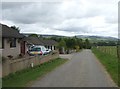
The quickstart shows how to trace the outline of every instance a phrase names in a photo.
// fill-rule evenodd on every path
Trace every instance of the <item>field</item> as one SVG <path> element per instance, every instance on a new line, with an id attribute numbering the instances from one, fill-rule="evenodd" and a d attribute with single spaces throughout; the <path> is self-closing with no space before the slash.
<path id="1" fill-rule="evenodd" d="M 119 72 L 120 63 L 117 57 L 117 48 L 114 46 L 98 46 L 100 47 L 96 47 L 92 49 L 92 51 L 96 56 L 98 59 L 103 65 L 107 71 L 110 75 L 111 77 L 118 86 L 120 86 L 120 79 L 119 81 L 120 74 L 119 76 L 120 72 L 119 74 L 120 70 Z"/>
<path id="2" fill-rule="evenodd" d="M 96 48 L 102 52 L 112 55 L 117 57 L 117 47 L 115 46 L 99 46 Z"/>

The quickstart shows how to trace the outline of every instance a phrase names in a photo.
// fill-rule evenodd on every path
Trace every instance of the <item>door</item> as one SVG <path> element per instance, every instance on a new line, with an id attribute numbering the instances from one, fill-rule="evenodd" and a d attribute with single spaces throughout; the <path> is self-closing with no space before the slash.
<path id="1" fill-rule="evenodd" d="M 21 54 L 24 54 L 25 56 L 25 41 L 22 41 L 21 44 Z"/>

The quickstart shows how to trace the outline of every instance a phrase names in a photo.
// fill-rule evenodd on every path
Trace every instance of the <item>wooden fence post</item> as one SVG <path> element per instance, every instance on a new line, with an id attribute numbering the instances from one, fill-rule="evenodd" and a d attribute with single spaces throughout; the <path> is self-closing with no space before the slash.
<path id="1" fill-rule="evenodd" d="M 117 56 L 120 61 L 120 46 L 117 46 Z"/>
<path id="2" fill-rule="evenodd" d="M 118 85 L 120 88 L 120 80 L 119 82 L 120 76 L 120 40 L 118 40 L 117 48 L 117 52 L 118 62 Z"/>
<path id="3" fill-rule="evenodd" d="M 117 49 L 117 56 L 120 62 L 120 42 L 118 42 Z"/>

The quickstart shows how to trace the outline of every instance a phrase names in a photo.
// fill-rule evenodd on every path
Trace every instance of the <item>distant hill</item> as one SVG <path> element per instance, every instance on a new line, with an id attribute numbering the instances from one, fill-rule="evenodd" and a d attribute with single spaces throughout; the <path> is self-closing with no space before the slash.
<path id="1" fill-rule="evenodd" d="M 36 34 L 40 37 L 48 38 L 55 37 L 66 37 L 66 36 L 54 35 L 42 34 Z M 27 37 L 31 34 L 35 34 L 33 33 L 22 33 L 23 35 Z"/>
<path id="2" fill-rule="evenodd" d="M 57 37 L 66 37 L 66 36 L 54 35 L 45 35 L 41 34 L 41 36 L 46 38 Z"/>
<path id="3" fill-rule="evenodd" d="M 88 39 L 92 42 L 107 41 L 117 41 L 118 39 L 113 37 L 109 37 L 101 36 L 95 36 L 83 35 L 77 35 L 76 37 L 84 39 Z"/>
<path id="4" fill-rule="evenodd" d="M 84 39 L 89 39 L 91 42 L 100 42 L 100 41 L 117 41 L 118 39 L 113 37 L 104 37 L 104 36 L 76 35 L 77 38 L 80 38 L 84 40 Z M 38 36 L 40 36 L 40 37 L 44 37 L 44 38 L 51 38 L 51 37 L 68 37 L 68 36 L 61 36 L 61 35 L 48 35 L 48 34 L 37 34 Z M 23 35 L 28 36 L 33 33 L 22 33 Z M 71 36 L 72 38 L 73 36 Z M 70 36 L 69 37 L 70 37 Z"/>

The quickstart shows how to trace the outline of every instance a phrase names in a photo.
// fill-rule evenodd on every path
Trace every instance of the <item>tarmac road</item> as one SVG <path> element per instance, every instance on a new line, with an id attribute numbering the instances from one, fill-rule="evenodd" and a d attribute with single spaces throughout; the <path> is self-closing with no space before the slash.
<path id="1" fill-rule="evenodd" d="M 57 68 L 51 72 L 47 74 L 43 77 L 38 80 L 37 80 L 30 86 L 33 87 L 116 87 L 116 85 L 112 80 L 109 75 L 101 64 L 91 51 L 92 50 L 83 50 L 83 51 L 79 53 L 75 53 L 70 55 L 71 54 L 67 55 L 59 55 L 62 57 L 69 58 L 69 61 Z"/>

